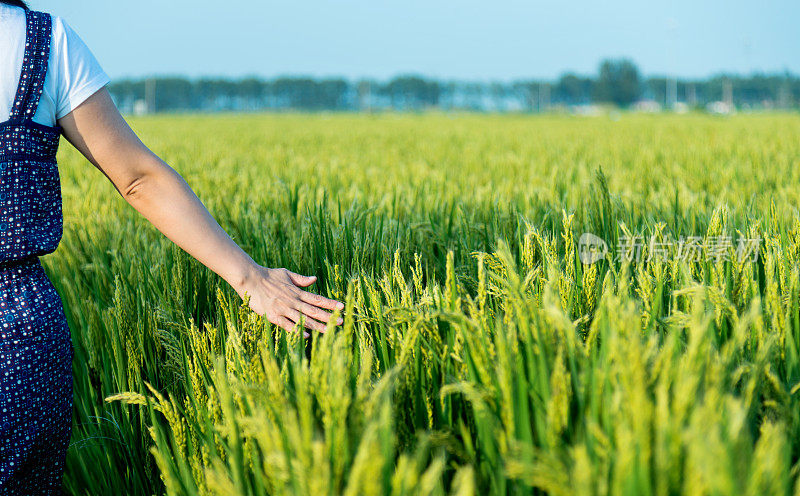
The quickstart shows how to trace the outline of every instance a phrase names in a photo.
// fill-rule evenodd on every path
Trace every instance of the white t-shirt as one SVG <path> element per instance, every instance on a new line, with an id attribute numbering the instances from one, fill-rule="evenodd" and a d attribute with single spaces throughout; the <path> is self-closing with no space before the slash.
<path id="1" fill-rule="evenodd" d="M 110 80 L 86 45 L 64 20 L 53 15 L 50 55 L 43 92 L 36 112 L 33 118 L 34 122 L 50 126 L 55 125 L 56 121 L 66 115 L 109 82 Z M 24 53 L 26 33 L 25 13 L 21 8 L 0 4 L 0 123 L 8 119 L 19 81 Z"/>

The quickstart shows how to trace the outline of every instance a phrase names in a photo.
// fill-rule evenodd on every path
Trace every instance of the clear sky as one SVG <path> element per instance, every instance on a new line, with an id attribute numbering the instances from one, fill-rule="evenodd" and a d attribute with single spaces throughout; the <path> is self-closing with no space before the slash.
<path id="1" fill-rule="evenodd" d="M 31 7 L 64 17 L 87 42 L 111 77 L 177 74 L 192 76 L 297 75 L 389 78 L 400 73 L 414 73 L 446 79 L 509 80 L 520 78 L 554 78 L 566 71 L 594 74 L 602 57 L 631 57 L 646 75 L 674 74 L 683 77 L 702 77 L 724 71 L 746 73 L 756 71 L 800 73 L 800 1 L 682 0 L 652 2 L 640 0 L 523 1 L 519 0 L 317 0 L 295 1 L 241 0 L 237 1 L 143 0 L 30 0 Z"/>

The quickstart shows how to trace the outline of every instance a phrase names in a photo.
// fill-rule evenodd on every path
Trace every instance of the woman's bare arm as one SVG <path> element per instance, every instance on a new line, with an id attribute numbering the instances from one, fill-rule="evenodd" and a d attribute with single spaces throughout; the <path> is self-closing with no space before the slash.
<path id="1" fill-rule="evenodd" d="M 66 138 L 93 164 L 105 174 L 125 200 L 167 237 L 230 284 L 241 297 L 249 293 L 251 309 L 267 318 L 273 323 L 289 330 L 305 315 L 305 327 L 322 331 L 331 316 L 329 311 L 343 307 L 342 303 L 300 290 L 314 283 L 315 278 L 296 274 L 284 269 L 271 269 L 260 266 L 229 237 L 214 219 L 180 175 L 145 146 L 120 115 L 107 90 L 103 88 L 58 121 Z"/>

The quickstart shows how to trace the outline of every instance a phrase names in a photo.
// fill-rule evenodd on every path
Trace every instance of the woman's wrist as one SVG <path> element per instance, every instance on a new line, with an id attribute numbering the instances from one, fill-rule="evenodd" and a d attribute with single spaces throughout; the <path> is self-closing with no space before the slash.
<path id="1" fill-rule="evenodd" d="M 237 268 L 233 271 L 232 275 L 224 279 L 229 283 L 229 284 L 239 295 L 243 297 L 245 292 L 250 288 L 260 272 L 261 266 L 249 257 L 246 258 L 248 259 L 241 262 Z"/>

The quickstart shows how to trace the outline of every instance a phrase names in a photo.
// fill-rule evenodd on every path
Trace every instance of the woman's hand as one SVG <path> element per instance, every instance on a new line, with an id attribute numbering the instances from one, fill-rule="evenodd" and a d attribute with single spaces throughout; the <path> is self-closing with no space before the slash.
<path id="1" fill-rule="evenodd" d="M 272 323 L 288 331 L 293 330 L 303 317 L 305 328 L 324 332 L 332 316 L 331 311 L 344 308 L 343 303 L 299 289 L 312 285 L 317 277 L 300 275 L 284 269 L 271 269 L 257 265 L 240 286 L 235 288 L 240 297 L 244 298 L 246 294 L 250 296 L 249 306 L 256 313 L 264 316 Z M 339 326 L 342 322 L 341 317 L 335 324 Z"/>

